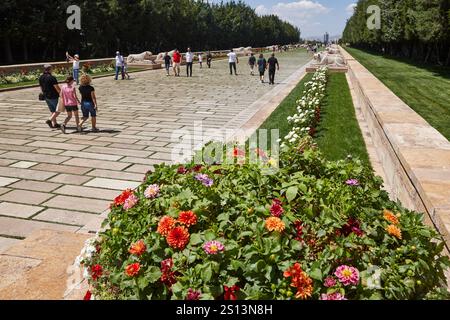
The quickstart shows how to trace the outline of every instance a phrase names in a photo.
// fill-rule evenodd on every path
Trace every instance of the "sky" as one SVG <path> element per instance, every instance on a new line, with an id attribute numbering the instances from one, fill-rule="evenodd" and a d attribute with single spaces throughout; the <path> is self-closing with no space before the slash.
<path id="1" fill-rule="evenodd" d="M 352 15 L 356 0 L 242 0 L 255 9 L 258 14 L 274 14 L 300 28 L 302 38 L 317 37 L 323 39 L 323 35 L 327 32 L 332 36 L 337 36 L 341 35 L 346 23 L 347 19 Z"/>

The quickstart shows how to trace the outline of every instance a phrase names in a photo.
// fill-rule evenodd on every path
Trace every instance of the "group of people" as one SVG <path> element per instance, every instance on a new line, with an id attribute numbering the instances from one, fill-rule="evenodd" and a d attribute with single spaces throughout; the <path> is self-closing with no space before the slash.
<path id="1" fill-rule="evenodd" d="M 250 75 L 254 75 L 255 66 L 258 66 L 258 69 L 261 83 L 264 83 L 264 79 L 266 70 L 268 69 L 269 75 L 269 84 L 274 86 L 275 82 L 275 76 L 276 70 L 279 70 L 279 63 L 273 52 L 268 60 L 265 59 L 263 53 L 260 54 L 258 59 L 258 61 L 252 52 L 249 58 L 248 63 L 250 67 Z"/>
<path id="2" fill-rule="evenodd" d="M 252 52 L 251 54 L 248 63 L 250 67 L 250 74 L 254 76 L 254 70 L 257 65 L 261 81 L 263 84 L 266 70 L 269 70 L 269 84 L 275 84 L 275 74 L 276 70 L 279 70 L 279 63 L 273 52 L 270 58 L 266 60 L 263 54 L 259 55 L 258 61 Z M 171 68 L 173 68 L 174 75 L 180 77 L 180 69 L 182 58 L 182 54 L 176 48 L 171 56 L 167 51 L 164 55 L 164 63 L 167 77 L 168 75 L 169 77 Z M 230 75 L 237 74 L 237 65 L 239 62 L 238 56 L 232 48 L 227 55 L 228 59 Z M 191 50 L 191 48 L 188 48 L 184 56 L 186 63 L 186 77 L 192 77 L 193 64 L 195 55 Z M 212 56 L 211 52 L 208 52 L 206 56 L 206 60 L 208 68 L 211 68 Z M 201 51 L 197 56 L 200 69 L 202 69 L 203 59 L 203 54 Z"/>
<path id="3" fill-rule="evenodd" d="M 170 74 L 170 69 L 173 68 L 174 75 L 180 77 L 180 69 L 182 58 L 182 56 L 178 49 L 175 49 L 171 57 L 167 51 L 164 55 L 164 63 L 167 76 L 171 75 Z M 192 77 L 193 64 L 194 58 L 194 54 L 189 47 L 185 54 L 186 68 L 186 73 L 187 77 Z M 208 52 L 206 56 L 206 60 L 208 68 L 211 68 L 212 56 L 211 52 Z M 203 65 L 203 53 L 199 52 L 197 57 L 201 69 Z"/>
<path id="4" fill-rule="evenodd" d="M 39 77 L 39 83 L 41 90 L 40 98 L 46 101 L 51 115 L 45 123 L 51 128 L 58 128 L 64 133 L 66 133 L 66 126 L 74 116 L 76 125 L 76 131 L 81 132 L 83 129 L 83 125 L 91 116 L 92 132 L 98 132 L 96 125 L 96 120 L 98 109 L 97 101 L 94 88 L 91 84 L 91 77 L 84 73 L 79 80 L 81 84 L 78 89 L 81 96 L 81 102 L 77 94 L 76 87 L 77 80 L 71 75 L 67 77 L 64 83 L 60 86 L 57 80 L 52 74 L 52 66 L 46 63 L 43 74 Z M 57 123 L 57 118 L 63 111 L 67 112 L 67 116 L 61 125 Z M 80 122 L 78 105 L 81 105 L 82 117 Z"/>
<path id="5" fill-rule="evenodd" d="M 46 123 L 50 128 L 58 128 L 64 133 L 66 133 L 66 126 L 74 116 L 77 132 L 83 131 L 83 125 L 91 116 L 92 129 L 93 133 L 99 131 L 96 125 L 96 120 L 98 109 L 97 101 L 94 88 L 91 84 L 92 80 L 90 76 L 86 74 L 80 75 L 80 59 L 78 54 L 72 56 L 66 51 L 66 56 L 67 62 L 72 62 L 73 66 L 73 70 L 72 75 L 68 76 L 63 84 L 60 86 L 57 80 L 52 74 L 52 66 L 49 64 L 44 65 L 44 71 L 39 80 L 39 84 L 41 89 L 40 100 L 45 100 L 51 114 Z M 261 52 L 257 60 L 252 52 L 247 62 L 250 67 L 250 74 L 254 76 L 254 68 L 258 68 L 261 83 L 264 83 L 266 70 L 268 70 L 269 76 L 269 84 L 274 85 L 276 70 L 279 70 L 279 63 L 273 52 L 267 61 Z M 182 57 L 181 53 L 176 49 L 173 54 L 165 53 L 164 58 L 164 62 L 167 75 L 170 76 L 170 70 L 172 67 L 175 76 L 180 76 L 180 68 Z M 126 77 L 130 78 L 127 68 L 127 63 L 123 56 L 117 50 L 115 61 L 115 80 L 117 80 L 120 72 L 123 80 Z M 227 55 L 228 59 L 230 75 L 237 74 L 237 64 L 240 62 L 238 56 L 232 48 Z M 186 63 L 186 73 L 187 77 L 192 77 L 194 54 L 189 47 L 184 56 Z M 67 112 L 67 116 L 61 125 L 57 123 L 57 117 L 63 112 Z M 210 51 L 206 56 L 207 67 L 211 69 L 211 64 L 213 57 Z M 202 68 L 203 58 L 203 53 L 198 53 L 197 56 L 200 68 Z M 78 105 L 81 106 L 82 117 L 80 122 Z M 81 101 L 78 96 L 76 88 L 79 84 L 78 90 L 81 96 Z"/>

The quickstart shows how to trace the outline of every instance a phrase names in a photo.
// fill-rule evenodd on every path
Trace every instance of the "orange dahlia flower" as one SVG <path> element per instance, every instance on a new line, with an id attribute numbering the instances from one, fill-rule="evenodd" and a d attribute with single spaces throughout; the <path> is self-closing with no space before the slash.
<path id="1" fill-rule="evenodd" d="M 396 226 L 392 224 L 386 228 L 386 229 L 389 235 L 391 235 L 401 240 L 402 238 L 402 233 L 400 229 Z"/>
<path id="2" fill-rule="evenodd" d="M 197 217 L 194 212 L 190 211 L 184 211 L 179 213 L 178 222 L 188 227 L 195 225 L 197 222 Z"/>
<path id="3" fill-rule="evenodd" d="M 298 299 L 306 299 L 312 295 L 313 289 L 313 283 L 312 279 L 308 276 L 306 272 L 303 271 L 299 263 L 295 263 L 294 265 L 284 272 L 283 276 L 286 278 L 291 278 L 291 286 L 296 288 L 297 292 L 295 296 Z"/>
<path id="4" fill-rule="evenodd" d="M 131 277 L 132 277 L 136 276 L 139 272 L 140 268 L 140 264 L 138 263 L 134 263 L 127 266 L 126 266 L 125 270 L 125 274 Z"/>
<path id="5" fill-rule="evenodd" d="M 390 211 L 386 209 L 383 211 L 383 215 L 384 219 L 388 221 L 394 225 L 398 225 L 399 224 L 399 220 L 395 214 Z"/>
<path id="6" fill-rule="evenodd" d="M 142 255 L 146 250 L 146 246 L 143 240 L 140 240 L 135 243 L 132 244 L 129 250 L 130 255 L 131 254 L 134 254 L 138 256 Z"/>
<path id="7" fill-rule="evenodd" d="M 184 249 L 187 244 L 188 244 L 190 237 L 190 235 L 188 231 L 185 227 L 174 227 L 168 234 L 166 238 L 167 242 L 168 243 L 170 247 L 181 249 Z"/>
<path id="8" fill-rule="evenodd" d="M 157 232 L 162 235 L 165 236 L 167 236 L 171 230 L 175 227 L 176 221 L 175 219 L 169 216 L 166 216 L 162 217 L 158 224 Z"/>
<path id="9" fill-rule="evenodd" d="M 274 231 L 280 232 L 284 231 L 285 227 L 285 225 L 283 221 L 280 218 L 276 217 L 270 217 L 266 219 L 265 226 L 267 230 L 271 232 Z"/>

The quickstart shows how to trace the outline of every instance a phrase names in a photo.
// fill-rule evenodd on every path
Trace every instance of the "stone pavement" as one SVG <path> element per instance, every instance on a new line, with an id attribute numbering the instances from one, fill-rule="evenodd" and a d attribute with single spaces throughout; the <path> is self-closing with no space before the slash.
<path id="1" fill-rule="evenodd" d="M 163 69 L 132 74 L 132 81 L 115 81 L 111 78 L 95 79 L 94 83 L 99 103 L 98 125 L 102 132 L 72 133 L 75 128 L 68 128 L 66 136 L 58 130 L 49 129 L 44 122 L 49 115 L 46 104 L 37 100 L 39 89 L 36 88 L 0 93 L 0 252 L 39 229 L 48 229 L 81 233 L 94 232 L 105 216 L 111 200 L 125 188 L 139 185 L 145 173 L 156 163 L 170 162 L 172 149 L 178 142 L 172 139 L 173 130 L 186 129 L 193 132 L 194 121 L 202 121 L 203 128 L 239 128 L 253 115 L 246 110 L 263 97 L 279 94 L 276 88 L 259 82 L 257 76 L 250 77 L 246 57 L 238 65 L 238 76 L 229 76 L 227 61 L 213 61 L 213 68 L 200 70 L 195 64 L 192 78 L 186 78 L 182 67 L 182 78 L 166 77 Z M 309 56 L 302 50 L 277 55 L 281 65 L 275 82 L 282 83 L 309 61 Z M 64 114 L 58 120 L 63 121 Z"/>

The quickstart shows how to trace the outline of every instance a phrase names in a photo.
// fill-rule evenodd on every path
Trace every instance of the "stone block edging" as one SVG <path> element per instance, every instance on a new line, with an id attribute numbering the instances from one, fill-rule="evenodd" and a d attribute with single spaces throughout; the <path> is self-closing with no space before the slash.
<path id="1" fill-rule="evenodd" d="M 450 142 L 435 129 L 431 126 L 345 50 L 340 48 L 349 67 L 349 76 L 355 89 L 359 105 L 360 105 L 367 123 L 387 180 L 386 182 L 392 191 L 391 196 L 394 200 L 400 200 L 404 206 L 410 209 L 425 213 L 426 222 L 435 226 L 446 242 L 448 249 L 450 245 Z"/>

